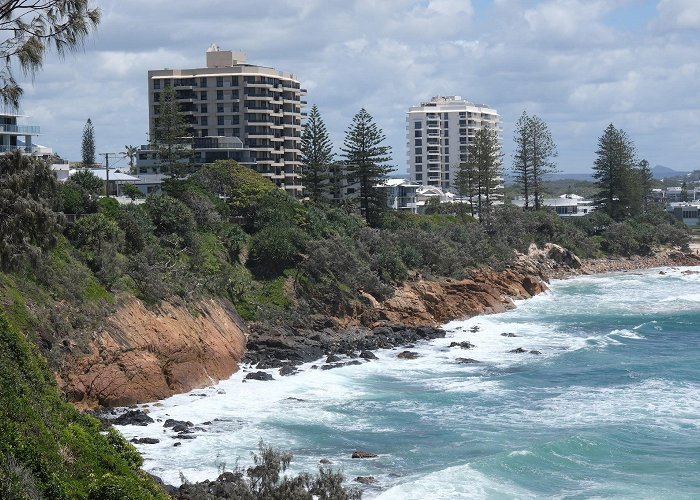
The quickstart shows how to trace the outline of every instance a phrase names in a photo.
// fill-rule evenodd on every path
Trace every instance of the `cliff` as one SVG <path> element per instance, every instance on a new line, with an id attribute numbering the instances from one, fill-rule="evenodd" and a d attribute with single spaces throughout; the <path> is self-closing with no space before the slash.
<path id="1" fill-rule="evenodd" d="M 130 297 L 104 323 L 102 328 L 93 335 L 89 355 L 66 361 L 57 374 L 57 382 L 70 401 L 81 407 L 118 406 L 156 400 L 211 384 L 228 377 L 237 370 L 245 349 L 247 329 L 230 304 L 222 300 L 209 300 L 197 302 L 192 309 L 178 302 L 163 302 L 155 308 L 148 308 L 139 300 Z"/>

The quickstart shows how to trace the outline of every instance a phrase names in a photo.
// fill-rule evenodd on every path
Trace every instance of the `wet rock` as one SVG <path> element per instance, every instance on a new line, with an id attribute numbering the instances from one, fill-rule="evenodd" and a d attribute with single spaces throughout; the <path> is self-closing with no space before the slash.
<path id="1" fill-rule="evenodd" d="M 189 434 L 182 433 L 175 436 L 172 436 L 173 439 L 178 439 L 191 440 L 196 439 L 196 436 Z"/>
<path id="2" fill-rule="evenodd" d="M 160 442 L 158 439 L 145 437 L 147 438 L 135 438 L 131 439 L 131 442 L 137 444 L 156 444 Z"/>
<path id="3" fill-rule="evenodd" d="M 325 458 L 322 459 L 318 461 L 320 462 L 318 463 L 326 465 L 331 465 L 333 462 Z"/>
<path id="4" fill-rule="evenodd" d="M 477 324 L 469 329 L 470 332 L 475 333 L 479 331 L 480 329 L 480 328 Z"/>
<path id="5" fill-rule="evenodd" d="M 212 422 L 210 421 L 205 421 L 207 422 L 203 422 L 199 425 L 212 425 Z"/>
<path id="6" fill-rule="evenodd" d="M 530 354 L 537 355 L 541 355 L 542 353 L 541 351 L 537 350 L 533 350 L 529 351 Z"/>
<path id="7" fill-rule="evenodd" d="M 400 353 L 396 356 L 400 359 L 404 359 L 411 360 L 419 358 L 419 354 L 415 352 L 409 351 L 404 351 Z"/>
<path id="8" fill-rule="evenodd" d="M 376 454 L 361 450 L 357 450 L 352 453 L 351 458 L 355 459 L 356 458 L 375 458 L 379 456 Z"/>
<path id="9" fill-rule="evenodd" d="M 174 429 L 178 428 L 188 428 L 194 425 L 191 421 L 181 421 L 173 419 L 168 419 L 164 422 L 163 427 L 168 428 L 172 428 L 176 432 L 180 432 Z"/>
<path id="10" fill-rule="evenodd" d="M 334 354 L 332 354 L 326 357 L 326 363 L 333 363 L 338 362 L 342 359 L 340 357 Z"/>
<path id="11" fill-rule="evenodd" d="M 288 365 L 281 367 L 278 372 L 280 376 L 286 376 L 291 375 L 297 373 L 297 369 L 294 366 Z"/>
<path id="12" fill-rule="evenodd" d="M 513 338 L 518 336 L 514 333 L 510 332 L 505 332 L 500 334 L 502 335 L 501 336 Z"/>
<path id="13" fill-rule="evenodd" d="M 474 364 L 481 363 L 480 361 L 470 358 L 463 358 L 459 357 L 461 358 L 456 358 L 456 362 L 460 363 L 461 364 Z"/>
<path id="14" fill-rule="evenodd" d="M 114 425 L 136 425 L 145 426 L 149 424 L 154 422 L 154 420 L 146 414 L 146 412 L 139 410 L 130 410 L 113 420 Z"/>
<path id="15" fill-rule="evenodd" d="M 370 351 L 364 350 L 362 352 L 361 350 L 359 357 L 363 359 L 372 360 L 378 359 L 376 355 Z"/>
<path id="16" fill-rule="evenodd" d="M 452 342 L 449 346 L 450 348 L 455 347 L 459 347 L 463 349 L 468 349 L 476 347 L 476 346 L 468 341 L 463 341 L 465 342 Z"/>
<path id="17" fill-rule="evenodd" d="M 179 442 L 175 442 L 173 445 L 173 447 L 177 447 L 181 446 L 181 443 Z"/>
<path id="18" fill-rule="evenodd" d="M 363 484 L 376 484 L 378 481 L 372 476 L 359 476 L 354 479 L 354 481 Z"/>
<path id="19" fill-rule="evenodd" d="M 256 372 L 252 372 L 247 374 L 244 380 L 252 380 L 267 381 L 274 380 L 274 379 L 271 374 L 262 371 L 258 371 Z"/>
<path id="20" fill-rule="evenodd" d="M 516 353 L 518 354 L 525 353 L 529 352 L 527 350 L 521 347 L 508 351 L 510 353 Z"/>

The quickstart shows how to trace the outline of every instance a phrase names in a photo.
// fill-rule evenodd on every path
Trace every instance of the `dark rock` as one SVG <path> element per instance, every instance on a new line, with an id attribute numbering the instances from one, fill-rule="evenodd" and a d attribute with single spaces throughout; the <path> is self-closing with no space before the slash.
<path id="1" fill-rule="evenodd" d="M 173 447 L 177 447 L 181 446 L 181 443 L 179 442 L 175 442 L 173 445 Z"/>
<path id="2" fill-rule="evenodd" d="M 274 379 L 271 374 L 262 371 L 258 371 L 256 372 L 252 372 L 247 374 L 244 380 L 252 380 L 267 381 L 274 380 Z"/>
<path id="3" fill-rule="evenodd" d="M 533 350 L 529 351 L 530 354 L 539 355 L 543 354 L 540 352 L 542 351 L 536 350 Z"/>
<path id="4" fill-rule="evenodd" d="M 320 464 L 328 465 L 331 465 L 333 462 L 325 458 L 324 458 L 319 461 Z"/>
<path id="5" fill-rule="evenodd" d="M 155 421 L 150 417 L 143 411 L 139 410 L 130 410 L 113 420 L 113 424 L 118 425 L 136 425 L 145 426 Z"/>
<path id="6" fill-rule="evenodd" d="M 286 376 L 291 375 L 297 373 L 297 369 L 293 366 L 289 365 L 285 365 L 280 368 L 278 372 L 280 376 Z"/>
<path id="7" fill-rule="evenodd" d="M 354 479 L 354 481 L 363 484 L 376 484 L 378 481 L 372 476 L 359 476 Z"/>
<path id="8" fill-rule="evenodd" d="M 461 358 L 456 358 L 456 361 L 461 364 L 474 364 L 481 363 L 480 361 L 470 358 L 463 358 L 459 357 Z"/>
<path id="9" fill-rule="evenodd" d="M 400 353 L 396 356 L 400 359 L 404 359 L 411 360 L 419 358 L 419 354 L 415 352 L 409 351 L 404 351 Z"/>
<path id="10" fill-rule="evenodd" d="M 510 332 L 504 332 L 506 333 L 501 333 L 501 336 L 508 337 L 512 337 L 510 338 L 517 337 L 518 336 L 514 333 Z"/>
<path id="11" fill-rule="evenodd" d="M 345 365 L 344 363 L 335 363 L 331 364 L 328 364 L 321 366 L 321 369 L 324 370 L 328 370 L 337 368 L 341 367 Z"/>
<path id="12" fill-rule="evenodd" d="M 360 358 L 369 360 L 378 359 L 376 355 L 370 351 L 364 350 L 362 351 L 361 351 L 359 356 Z"/>
<path id="13" fill-rule="evenodd" d="M 354 360 L 344 363 L 345 366 L 361 365 L 363 363 L 358 360 Z"/>
<path id="14" fill-rule="evenodd" d="M 166 492 L 171 497 L 175 498 L 179 492 L 179 488 L 169 484 L 164 483 L 162 479 L 150 473 L 146 472 L 145 474 L 148 476 Z"/>
<path id="15" fill-rule="evenodd" d="M 351 457 L 354 459 L 357 458 L 374 458 L 378 457 L 378 455 L 365 451 L 361 450 L 357 450 L 353 452 Z"/>
<path id="16" fill-rule="evenodd" d="M 168 419 L 164 422 L 163 427 L 168 428 L 172 427 L 173 428 L 177 427 L 180 428 L 188 428 L 193 426 L 194 424 L 192 422 L 188 421 L 181 421 L 173 419 Z"/>
<path id="17" fill-rule="evenodd" d="M 193 394 L 195 393 L 188 395 L 191 397 L 207 397 L 208 395 L 204 393 L 199 393 Z"/>
<path id="18" fill-rule="evenodd" d="M 334 354 L 332 354 L 326 357 L 326 363 L 334 363 L 340 361 L 341 359 L 340 357 Z"/>
<path id="19" fill-rule="evenodd" d="M 508 351 L 510 353 L 518 353 L 518 354 L 522 353 L 526 353 L 529 352 L 525 349 L 521 347 Z"/>
<path id="20" fill-rule="evenodd" d="M 175 436 L 171 436 L 174 438 L 172 439 L 180 439 L 191 440 L 196 439 L 196 436 L 190 434 L 181 433 Z"/>
<path id="21" fill-rule="evenodd" d="M 191 427 L 191 425 L 183 424 L 177 424 L 172 426 L 172 428 L 173 432 L 177 433 L 181 433 L 185 434 L 194 432 L 194 431 Z"/>
<path id="22" fill-rule="evenodd" d="M 477 324 L 469 329 L 470 332 L 475 333 L 479 331 L 480 329 L 480 328 Z"/>
<path id="23" fill-rule="evenodd" d="M 210 421 L 205 421 L 207 422 L 203 422 L 199 425 L 212 425 L 212 422 Z"/>
<path id="24" fill-rule="evenodd" d="M 465 342 L 452 342 L 449 346 L 450 348 L 455 347 L 459 347 L 463 349 L 468 349 L 476 347 L 475 345 L 467 341 L 463 341 Z"/>
<path id="25" fill-rule="evenodd" d="M 145 437 L 147 438 L 133 438 L 130 442 L 137 444 L 156 444 L 160 442 L 158 439 Z"/>

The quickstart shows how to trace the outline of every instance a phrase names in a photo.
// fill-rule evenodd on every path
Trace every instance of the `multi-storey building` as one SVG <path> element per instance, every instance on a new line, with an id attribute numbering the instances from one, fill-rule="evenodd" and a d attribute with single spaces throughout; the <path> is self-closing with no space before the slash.
<path id="1" fill-rule="evenodd" d="M 407 137 L 408 171 L 412 182 L 425 186 L 435 186 L 447 191 L 452 187 L 460 162 L 466 160 L 468 146 L 479 129 L 484 128 L 494 129 L 500 133 L 501 129 L 500 118 L 496 110 L 482 104 L 475 104 L 458 96 L 437 96 L 419 106 L 410 107 L 407 116 Z"/>
<path id="2" fill-rule="evenodd" d="M 40 133 L 40 127 L 32 125 L 18 125 L 17 120 L 20 115 L 2 112 L 0 115 L 0 153 L 4 153 L 19 150 L 29 154 L 38 153 L 38 146 L 33 145 L 32 137 Z"/>
<path id="3" fill-rule="evenodd" d="M 171 85 L 175 91 L 182 111 L 186 115 L 193 134 L 196 138 L 209 138 L 194 142 L 195 151 L 202 145 L 208 150 L 208 157 L 227 157 L 225 151 L 232 142 L 226 138 L 237 137 L 250 152 L 253 168 L 295 196 L 302 194 L 300 149 L 302 128 L 302 107 L 307 103 L 301 99 L 306 93 L 295 75 L 270 68 L 247 64 L 244 53 L 221 50 L 214 43 L 206 51 L 206 68 L 153 70 L 148 72 L 149 118 L 149 132 L 153 135 L 158 111 L 159 93 Z M 212 149 L 222 149 L 219 155 L 213 154 Z"/>

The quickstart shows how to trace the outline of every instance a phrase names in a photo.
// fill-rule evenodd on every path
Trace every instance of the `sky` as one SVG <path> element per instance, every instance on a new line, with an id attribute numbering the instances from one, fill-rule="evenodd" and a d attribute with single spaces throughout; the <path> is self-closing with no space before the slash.
<path id="1" fill-rule="evenodd" d="M 590 173 L 599 137 L 610 122 L 626 131 L 637 147 L 638 157 L 681 171 L 700 169 L 700 0 L 270 0 L 263 2 L 220 0 L 101 0 L 102 22 L 78 52 L 61 59 L 50 53 L 42 70 L 32 79 L 24 79 L 23 123 L 42 126 L 38 143 L 51 147 L 65 159 L 79 160 L 83 125 L 89 117 L 94 123 L 97 153 L 120 153 L 129 145 L 145 144 L 148 130 L 147 77 L 148 69 L 204 67 L 206 48 L 214 42 L 222 49 L 245 51 L 248 62 L 294 73 L 308 91 L 308 107 L 317 104 L 339 154 L 345 132 L 356 112 L 365 107 L 385 134 L 398 174 L 406 171 L 406 112 L 435 95 L 456 95 L 495 108 L 502 117 L 504 166 L 512 164 L 513 127 L 524 110 L 545 120 L 558 147 L 557 165 L 562 173 Z"/>

